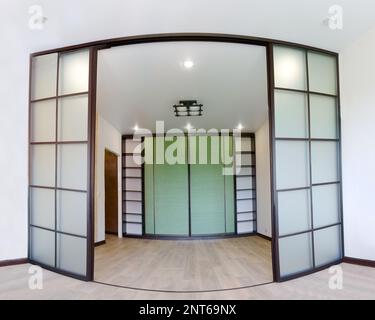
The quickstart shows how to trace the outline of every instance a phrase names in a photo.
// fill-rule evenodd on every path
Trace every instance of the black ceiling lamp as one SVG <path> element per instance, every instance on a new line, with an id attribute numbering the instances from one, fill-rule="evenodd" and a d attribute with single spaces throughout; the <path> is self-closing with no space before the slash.
<path id="1" fill-rule="evenodd" d="M 203 108 L 202 110 L 203 105 L 197 103 L 197 100 L 182 100 L 178 102 L 180 103 L 178 104 L 173 106 L 176 118 L 177 117 L 181 117 L 198 116 L 202 116 L 203 112 Z"/>

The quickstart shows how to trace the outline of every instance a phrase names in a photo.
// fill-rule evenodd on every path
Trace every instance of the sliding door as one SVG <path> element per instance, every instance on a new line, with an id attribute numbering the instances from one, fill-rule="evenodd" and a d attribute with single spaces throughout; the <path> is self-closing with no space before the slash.
<path id="1" fill-rule="evenodd" d="M 89 155 L 92 150 L 90 134 L 93 125 L 90 121 L 90 92 L 89 69 L 94 53 L 89 50 L 80 50 L 71 52 L 42 55 L 33 57 L 31 63 L 30 120 L 29 197 L 29 259 L 34 263 L 82 279 L 88 280 L 92 276 L 90 259 L 91 235 L 88 221 L 90 214 L 90 159 Z"/>
<path id="2" fill-rule="evenodd" d="M 234 178 L 233 173 L 233 137 L 209 137 L 205 136 L 188 138 L 180 136 L 163 142 L 163 137 L 145 138 L 145 147 L 146 161 L 144 166 L 145 186 L 145 228 L 146 234 L 164 236 L 197 236 L 216 235 L 235 232 Z M 147 160 L 150 148 L 153 149 L 152 164 Z M 188 165 L 188 156 L 190 161 Z"/>
<path id="3" fill-rule="evenodd" d="M 154 155 L 153 164 L 145 164 L 145 191 L 146 213 L 146 233 L 163 236 L 189 236 L 189 201 L 188 178 L 188 171 L 186 147 L 186 138 L 183 136 L 175 136 L 173 137 L 156 137 L 153 144 Z M 146 138 L 145 148 L 150 147 L 150 138 Z"/>
<path id="4" fill-rule="evenodd" d="M 340 147 L 340 134 L 338 98 L 337 57 L 329 54 L 283 46 L 273 46 L 274 81 L 273 96 L 274 102 L 273 117 L 274 187 L 274 201 L 276 212 L 276 239 L 278 274 L 280 280 L 289 279 L 341 261 L 343 254 L 342 233 Z"/>
<path id="5" fill-rule="evenodd" d="M 198 137 L 189 137 L 189 145 L 196 151 L 194 155 L 190 151 L 190 160 L 195 159 L 195 161 L 191 161 L 190 170 L 191 218 L 191 236 L 223 234 L 235 232 L 234 221 L 234 184 L 233 175 L 225 175 L 223 159 L 221 155 L 228 151 L 233 157 L 233 139 L 228 137 L 212 136 L 200 136 Z"/>

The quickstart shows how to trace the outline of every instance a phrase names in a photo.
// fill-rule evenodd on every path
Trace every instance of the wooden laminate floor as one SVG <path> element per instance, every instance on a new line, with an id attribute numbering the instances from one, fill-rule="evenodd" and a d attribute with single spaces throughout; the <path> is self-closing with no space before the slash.
<path id="1" fill-rule="evenodd" d="M 272 282 L 271 242 L 257 236 L 209 240 L 155 240 L 126 238 L 120 239 L 114 236 L 108 236 L 105 245 L 95 248 L 95 280 L 99 282 L 134 288 L 174 291 L 208 291 L 243 287 Z"/>
<path id="2" fill-rule="evenodd" d="M 167 293 L 125 289 L 113 287 L 92 282 L 83 282 L 44 270 L 43 275 L 43 290 L 30 290 L 28 285 L 30 277 L 29 270 L 30 264 L 23 265 L 0 268 L 0 300 L 9 299 L 103 299 L 122 299 L 126 300 L 137 299 L 154 300 L 158 299 L 171 300 L 190 300 L 204 299 L 208 300 L 223 299 L 327 299 L 370 299 L 375 300 L 375 268 L 371 268 L 345 264 L 341 264 L 343 272 L 343 288 L 339 290 L 331 290 L 328 284 L 332 275 L 326 270 L 297 279 L 282 283 L 274 283 L 262 286 L 237 290 L 203 293 Z"/>

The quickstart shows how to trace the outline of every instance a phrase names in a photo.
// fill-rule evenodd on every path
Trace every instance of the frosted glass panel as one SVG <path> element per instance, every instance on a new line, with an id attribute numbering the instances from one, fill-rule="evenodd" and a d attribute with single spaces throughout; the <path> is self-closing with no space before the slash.
<path id="1" fill-rule="evenodd" d="M 57 170 L 58 186 L 64 188 L 80 190 L 87 190 L 87 144 L 64 144 L 58 146 L 58 172 Z"/>
<path id="2" fill-rule="evenodd" d="M 313 141 L 311 146 L 312 148 L 311 154 L 312 168 L 312 178 L 313 184 L 319 183 L 334 182 L 338 180 L 337 142 L 321 142 Z"/>
<path id="3" fill-rule="evenodd" d="M 74 274 L 81 275 L 86 275 L 86 264 L 87 244 L 86 239 L 69 236 L 68 235 L 58 234 L 57 237 L 57 268 Z"/>
<path id="4" fill-rule="evenodd" d="M 284 189 L 300 187 L 305 187 L 309 185 L 309 152 L 308 143 L 303 141 L 276 141 L 276 173 L 277 189 Z"/>
<path id="5" fill-rule="evenodd" d="M 306 71 L 306 55 L 304 50 L 296 49 L 287 47 L 279 46 L 274 46 L 274 63 L 275 85 L 277 87 L 295 89 L 306 90 L 306 84 L 307 80 Z"/>
<path id="6" fill-rule="evenodd" d="M 55 263 L 55 233 L 51 231 L 46 230 L 32 227 L 30 229 L 30 237 L 31 245 L 30 256 L 33 261 L 49 266 L 54 267 Z"/>
<path id="7" fill-rule="evenodd" d="M 76 96 L 59 99 L 58 118 L 59 122 L 58 129 L 58 137 L 59 141 L 83 141 L 87 140 L 88 126 L 88 95 L 83 95 L 81 96 Z"/>
<path id="8" fill-rule="evenodd" d="M 336 99 L 332 97 L 323 96 L 311 94 L 310 97 L 311 129 L 311 137 L 316 138 L 335 139 L 338 137 L 337 122 L 337 110 Z"/>
<path id="9" fill-rule="evenodd" d="M 63 232 L 82 236 L 86 236 L 87 232 L 87 197 L 86 193 L 65 191 L 57 191 L 57 230 Z"/>
<path id="10" fill-rule="evenodd" d="M 33 103 L 31 106 L 31 142 L 55 142 L 56 126 L 56 100 L 47 100 L 41 102 Z"/>
<path id="11" fill-rule="evenodd" d="M 50 229 L 55 229 L 55 192 L 54 190 L 38 188 L 31 188 L 30 193 L 30 204 L 31 220 L 31 224 L 33 225 Z"/>
<path id="12" fill-rule="evenodd" d="M 328 185 L 316 186 L 312 188 L 313 198 L 314 227 L 317 228 L 326 226 L 334 224 L 340 222 L 339 199 L 339 184 Z"/>
<path id="13" fill-rule="evenodd" d="M 281 276 L 285 276 L 292 275 L 312 269 L 313 265 L 312 252 L 312 246 L 311 233 L 303 234 L 279 239 L 279 254 L 280 272 Z"/>
<path id="14" fill-rule="evenodd" d="M 31 184 L 33 185 L 53 187 L 55 186 L 55 145 L 46 145 L 35 145 L 31 146 Z"/>
<path id="15" fill-rule="evenodd" d="M 57 54 L 56 53 L 35 57 L 32 60 L 31 86 L 31 99 L 34 100 L 56 96 L 57 76 Z"/>
<path id="16" fill-rule="evenodd" d="M 307 94 L 302 93 L 277 90 L 275 93 L 275 133 L 276 137 L 299 138 L 308 138 L 308 125 L 307 98 Z"/>
<path id="17" fill-rule="evenodd" d="M 68 53 L 64 53 L 60 58 L 59 86 L 59 93 L 60 95 L 84 92 L 88 91 L 89 73 L 89 53 L 88 49 L 83 51 L 77 51 Z"/>
<path id="18" fill-rule="evenodd" d="M 314 233 L 314 239 L 315 257 L 316 267 L 322 266 L 336 261 L 341 258 L 341 226 L 335 226 L 330 228 L 319 230 Z"/>
<path id="19" fill-rule="evenodd" d="M 310 91 L 330 94 L 337 95 L 337 76 L 336 61 L 336 57 L 324 54 L 313 52 L 308 52 L 309 78 L 309 83 Z"/>
<path id="20" fill-rule="evenodd" d="M 279 233 L 281 235 L 285 235 L 309 230 L 311 228 L 310 199 L 310 189 L 302 190 L 283 192 L 278 192 L 278 211 Z"/>

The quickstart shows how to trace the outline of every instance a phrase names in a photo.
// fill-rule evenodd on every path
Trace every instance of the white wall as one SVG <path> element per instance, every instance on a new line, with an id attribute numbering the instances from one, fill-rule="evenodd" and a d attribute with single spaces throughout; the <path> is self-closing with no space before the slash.
<path id="1" fill-rule="evenodd" d="M 119 217 L 118 227 L 119 237 L 122 237 L 122 212 L 121 193 L 122 195 L 121 186 L 121 158 L 122 148 L 121 150 L 122 137 L 119 131 L 118 131 L 108 122 L 97 113 L 96 122 L 96 155 L 95 178 L 95 242 L 97 242 L 105 240 L 105 150 L 108 150 L 118 155 L 118 219 Z"/>
<path id="2" fill-rule="evenodd" d="M 374 204 L 375 192 L 375 28 L 364 36 L 340 53 L 341 97 L 342 131 L 343 183 L 343 199 L 345 242 L 345 256 L 364 259 L 375 260 L 375 208 Z"/>
<path id="3" fill-rule="evenodd" d="M 269 136 L 269 125 L 268 119 L 255 134 L 256 140 L 256 160 L 257 204 L 257 232 L 272 238 L 271 209 L 271 196 L 270 173 L 270 159 Z"/>
<path id="4" fill-rule="evenodd" d="M 2 153 L 0 157 L 0 260 L 22 258 L 27 256 L 27 141 L 29 53 L 37 51 L 90 41 L 129 35 L 170 32 L 208 32 L 242 34 L 299 42 L 337 51 L 347 41 L 348 37 L 353 39 L 368 26 L 362 24 L 374 21 L 368 18 L 374 10 L 365 10 L 354 1 L 345 11 L 354 22 L 339 33 L 327 31 L 318 24 L 319 16 L 325 16 L 327 8 L 326 1 L 320 0 L 321 6 L 316 8 L 316 1 L 309 3 L 309 10 L 305 10 L 308 2 L 296 1 L 288 6 L 276 0 L 272 7 L 264 1 L 241 1 L 235 6 L 232 2 L 213 0 L 208 1 L 188 0 L 165 0 L 161 6 L 157 1 L 103 0 L 70 0 L 62 1 L 40 0 L 0 0 L 0 41 L 7 44 L 0 51 L 0 149 Z M 360 48 L 373 47 L 373 36 L 365 40 L 344 52 L 348 65 L 342 65 L 342 75 L 348 80 L 343 83 L 343 91 L 351 96 L 343 98 L 344 133 L 344 173 L 346 234 L 347 255 L 374 259 L 374 225 L 371 202 L 374 178 L 372 168 L 374 156 L 370 138 L 373 133 L 371 121 L 374 117 L 374 108 L 367 108 L 374 97 L 370 85 L 359 72 L 363 71 L 371 81 L 369 71 L 373 69 L 373 56 L 367 53 L 358 59 L 354 58 L 362 53 Z M 30 16 L 28 12 L 30 5 L 41 4 L 48 19 L 43 30 L 31 30 L 28 26 Z M 288 23 L 279 18 L 281 13 L 288 17 Z M 311 14 L 310 7 L 315 7 L 315 14 Z M 302 12 L 308 13 L 302 20 Z M 351 74 L 357 76 L 354 83 Z M 365 97 L 369 103 L 362 102 Z M 351 116 L 354 123 L 349 123 Z"/>

